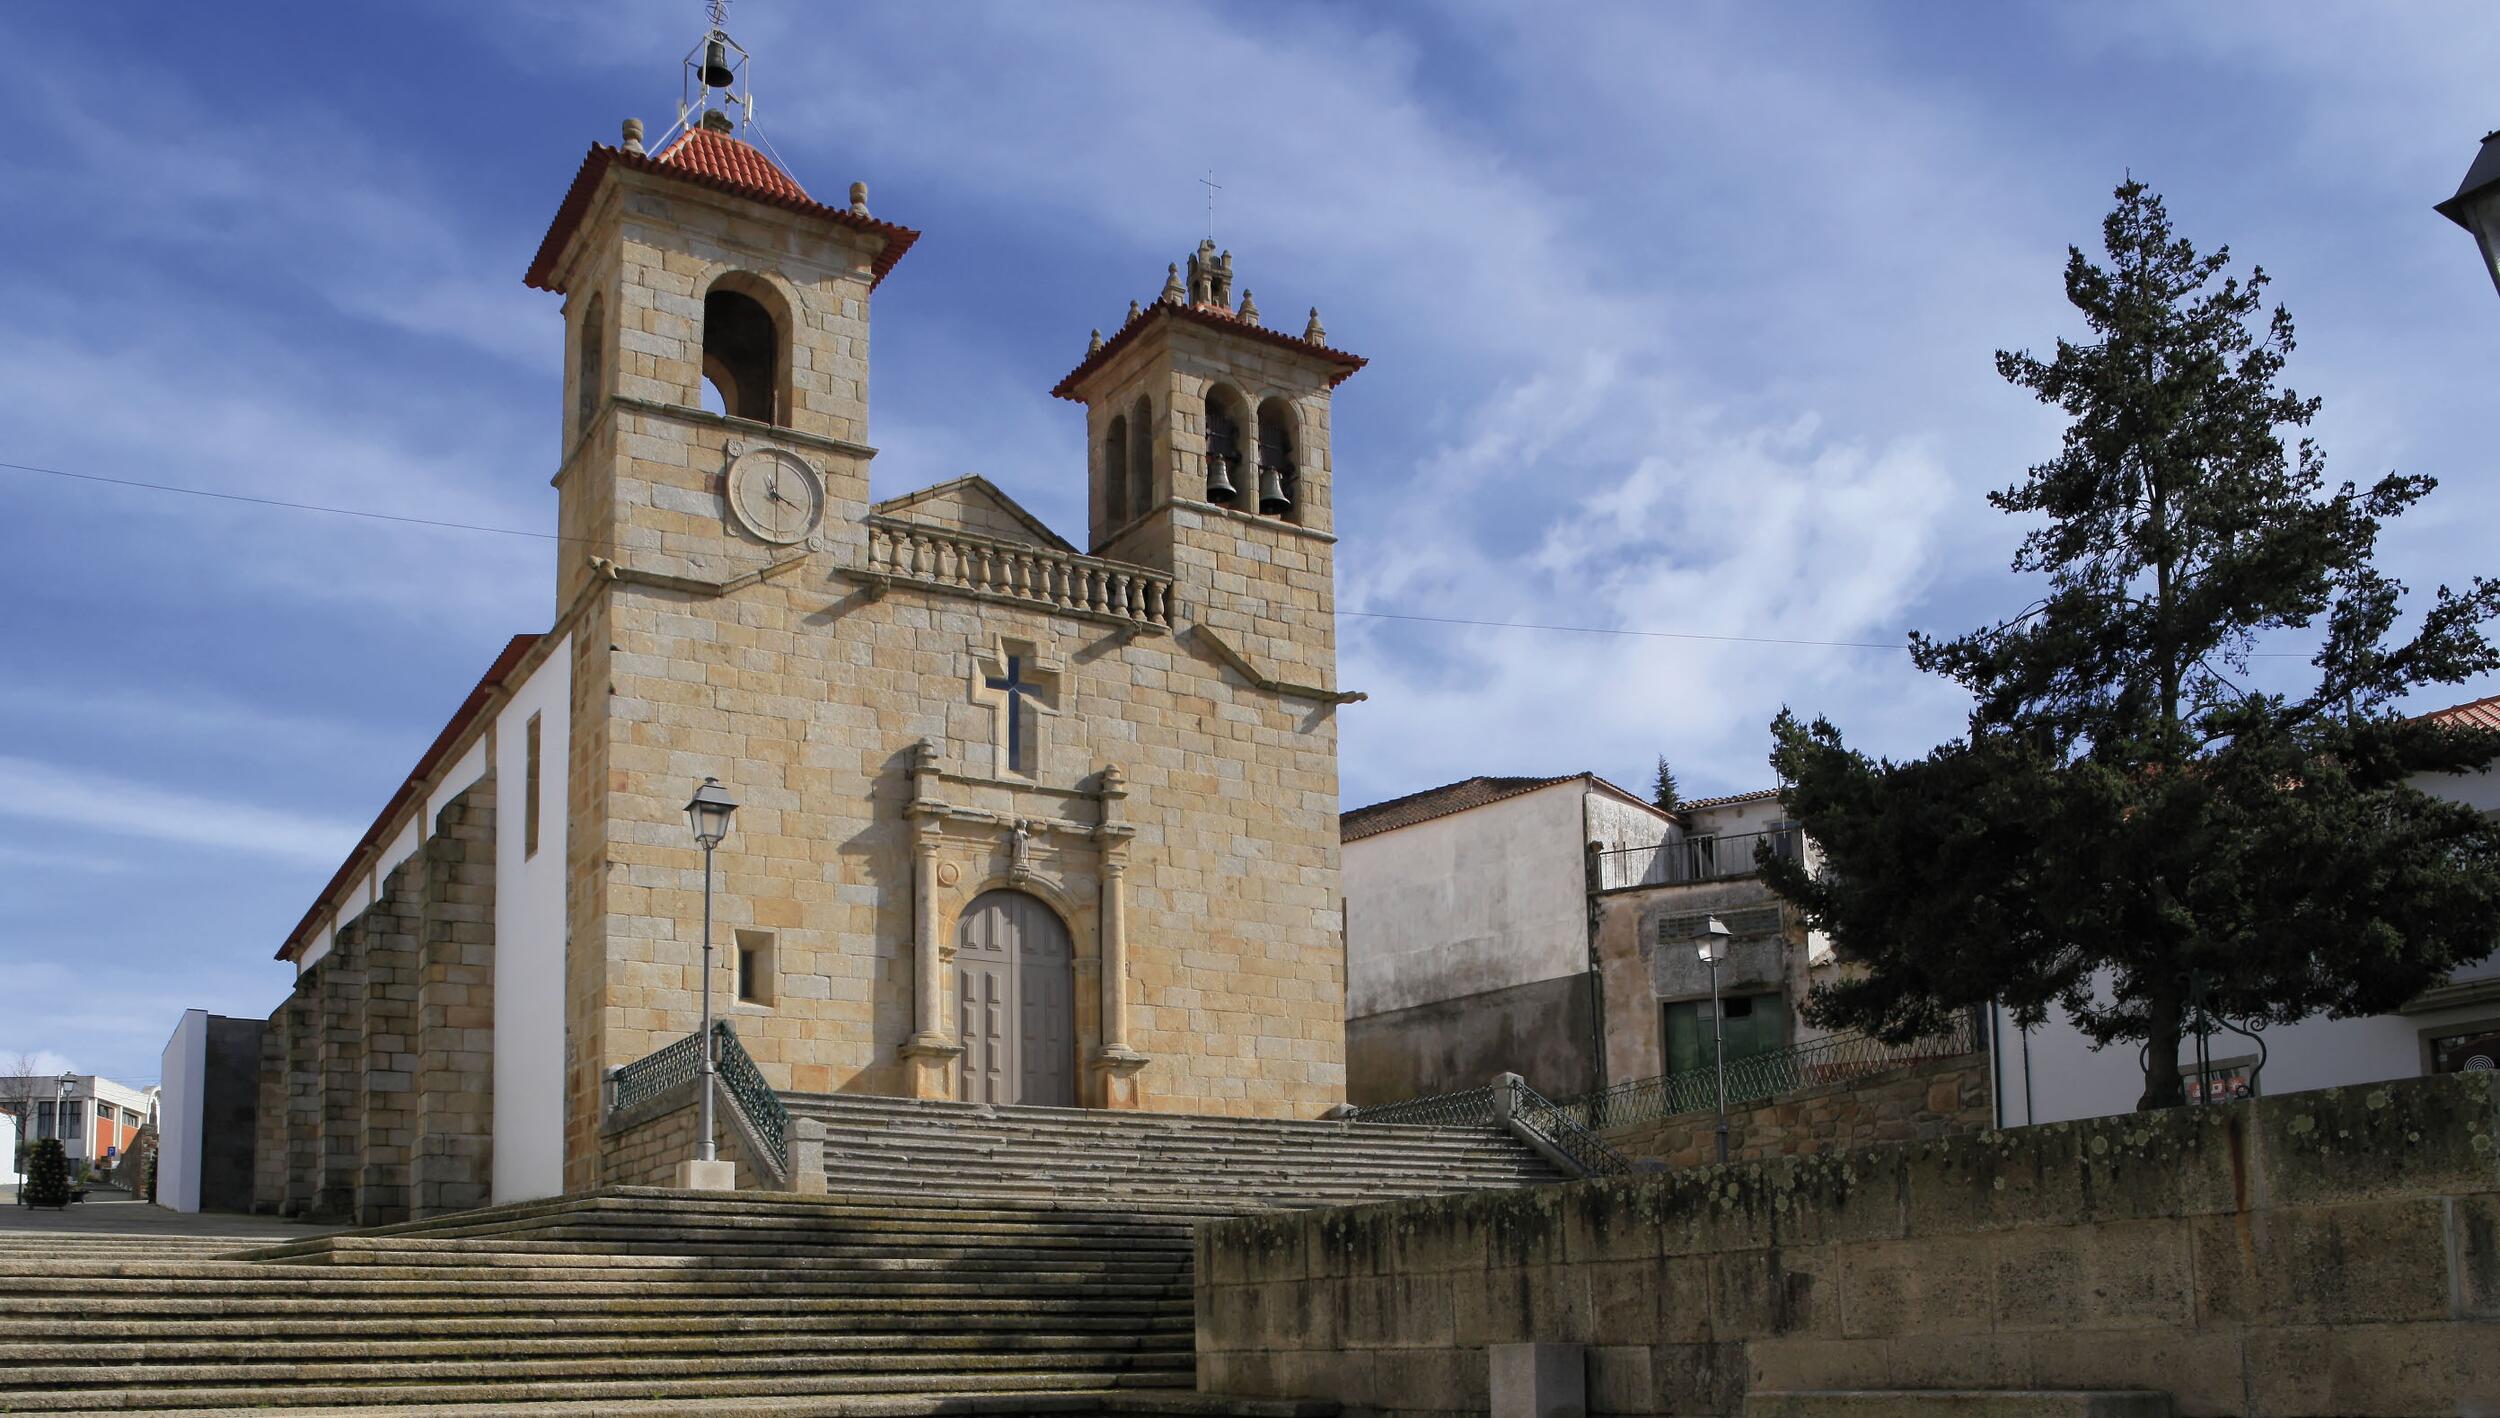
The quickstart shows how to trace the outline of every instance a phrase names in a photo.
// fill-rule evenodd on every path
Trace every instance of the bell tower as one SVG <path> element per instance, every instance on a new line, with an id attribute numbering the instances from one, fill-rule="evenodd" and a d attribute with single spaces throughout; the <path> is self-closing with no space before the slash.
<path id="1" fill-rule="evenodd" d="M 1166 283 L 1152 305 L 1131 304 L 1126 319 L 1107 341 L 1096 331 L 1083 362 L 1052 391 L 1087 408 L 1090 547 L 1094 554 L 1172 572 L 1190 613 L 1283 680 L 1315 686 L 1334 683 L 1333 536 L 1330 406 L 1333 389 L 1366 361 L 1329 345 L 1315 307 L 1300 336 L 1267 327 L 1249 288 L 1235 302 L 1233 257 L 1209 240 L 1167 271 Z"/>
<path id="2" fill-rule="evenodd" d="M 746 54 L 716 25 L 686 58 L 686 96 L 670 129 L 648 147 L 640 120 L 626 119 L 619 145 L 592 145 L 529 269 L 526 284 L 564 297 L 567 351 L 561 466 L 556 478 L 565 544 L 558 581 L 558 611 L 574 601 L 597 559 L 654 573 L 719 580 L 785 557 L 794 546 L 827 547 L 860 531 L 867 500 L 868 342 L 871 295 L 919 234 L 869 215 L 865 184 L 853 183 L 846 205 L 822 204 L 749 138 L 754 104 L 745 89 Z M 755 455 L 777 460 L 742 498 L 738 468 Z"/>

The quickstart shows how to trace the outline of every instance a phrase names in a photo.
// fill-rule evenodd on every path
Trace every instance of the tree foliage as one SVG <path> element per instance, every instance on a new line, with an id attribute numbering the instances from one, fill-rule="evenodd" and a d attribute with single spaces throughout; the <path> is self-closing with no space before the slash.
<path id="1" fill-rule="evenodd" d="M 1681 803 L 1680 792 L 1668 760 L 1662 755 L 1657 758 L 1653 788 L 1652 802 L 1659 810 L 1671 813 L 1677 811 Z"/>
<path id="2" fill-rule="evenodd" d="M 2028 525 L 2013 566 L 2045 581 L 2045 596 L 2001 623 L 1949 640 L 1912 636 L 1915 663 L 1961 683 L 1974 699 L 1967 735 L 1906 763 L 1855 753 L 1830 721 L 1778 717 L 1773 757 L 1789 810 L 1821 847 L 1823 872 L 1773 859 L 1765 877 L 1861 968 L 1816 992 L 1814 1017 L 1900 1039 L 1936 1028 L 1953 1008 L 2000 1000 L 2026 1025 L 2061 1009 L 2097 1044 L 2146 1041 L 2145 1108 L 2184 1101 L 2177 1061 L 2192 974 L 2216 1010 L 2278 1022 L 2390 1010 L 2500 940 L 2500 832 L 2476 811 L 2412 787 L 2419 775 L 2478 771 L 2500 752 L 2500 736 L 2406 718 L 2394 705 L 2407 691 L 2500 668 L 2482 627 L 2500 607 L 2500 582 L 2437 589 L 2399 635 L 2406 588 L 2373 566 L 2379 529 L 2433 490 L 2420 474 L 2331 486 L 2307 429 L 2320 405 L 2280 383 L 2295 337 L 2287 311 L 2266 308 L 2264 271 L 2233 277 L 2227 248 L 2203 255 L 2175 232 L 2159 197 L 2130 180 L 2103 225 L 2106 265 L 2070 248 L 2064 285 L 2091 334 L 2048 357 L 2000 352 L 1999 373 L 2069 418 L 2059 452 L 1989 500 Z M 2248 667 L 2262 635 L 2304 629 L 2318 646 L 2299 694 L 2253 688 Z"/>
<path id="3" fill-rule="evenodd" d="M 70 1185 L 66 1151 L 59 1139 L 47 1137 L 36 1141 L 28 1151 L 27 1171 L 24 1183 L 25 1199 L 31 1206 L 63 1207 L 69 1202 Z"/>

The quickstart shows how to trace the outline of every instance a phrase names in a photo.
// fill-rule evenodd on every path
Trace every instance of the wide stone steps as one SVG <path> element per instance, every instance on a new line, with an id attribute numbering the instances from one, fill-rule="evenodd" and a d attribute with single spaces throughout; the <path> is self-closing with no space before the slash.
<path id="1" fill-rule="evenodd" d="M 1215 1213 L 1344 1204 L 1554 1182 L 1565 1179 L 1544 1158 L 1502 1130 L 1486 1127 L 1385 1126 L 1330 1120 L 1247 1119 L 999 1106 L 832 1095 L 783 1095 L 794 1118 L 815 1120 L 825 1127 L 824 1174 L 830 1191 L 893 1195 L 941 1193 L 970 1201 L 1017 1203 L 1056 1198 L 1125 1205 L 1146 1201 Z"/>
<path id="2" fill-rule="evenodd" d="M 226 1412 L 240 1409 L 543 1412 L 594 1404 L 605 1418 L 657 1403 L 671 1411 L 870 1412 L 1162 1412 L 1113 1404 L 1102 1396 L 1152 1391 L 1195 1402 L 1189 1214 L 905 1199 L 636 1191 L 503 1208 L 440 1221 L 313 1238 L 233 1253 L 98 1242 L 65 1257 L 0 1259 L 0 1412 Z M 1036 1393 L 1083 1396 L 1025 1406 Z M 1222 1404 L 1169 1411 L 1236 1413 Z"/>
<path id="3" fill-rule="evenodd" d="M 1339 1406 L 1325 1401 L 1228 1397 L 1169 1387 L 1144 1387 L 1128 1389 L 1074 1389 L 1002 1393 L 886 1394 L 831 1396 L 717 1397 L 704 1403 L 706 1415 L 767 1415 L 771 1418 L 1034 1418 L 1335 1418 Z M 683 1418 L 688 1409 L 680 1402 L 542 1400 L 526 1404 L 468 1403 L 410 1405 L 379 1403 L 348 1408 L 295 1408 L 287 1411 L 296 1418 L 349 1415 L 359 1418 Z M 154 1409 L 151 1418 L 223 1418 L 231 1409 Z"/>

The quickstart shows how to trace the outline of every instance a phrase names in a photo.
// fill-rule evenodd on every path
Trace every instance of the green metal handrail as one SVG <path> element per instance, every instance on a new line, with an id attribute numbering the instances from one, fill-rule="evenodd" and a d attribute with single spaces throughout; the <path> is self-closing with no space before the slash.
<path id="1" fill-rule="evenodd" d="M 737 1039 L 727 1019 L 716 1021 L 716 1065 L 720 1082 L 729 1099 L 741 1110 L 781 1173 L 787 1176 L 790 1117 L 777 1091 L 772 1088 Z"/>
<path id="2" fill-rule="evenodd" d="M 1516 1075 L 1508 1077 L 1510 1116 L 1567 1159 L 1584 1176 L 1616 1175 L 1633 1171 L 1633 1163 L 1582 1122 L 1569 1104 L 1559 1104 L 1543 1096 Z"/>
<path id="3" fill-rule="evenodd" d="M 1726 1101 L 1732 1107 L 1754 1103 L 1825 1084 L 1866 1076 L 1917 1061 L 1974 1052 L 1978 1035 L 1972 1016 L 1963 1013 L 1941 1034 L 1901 1044 L 1889 1044 L 1864 1033 L 1839 1034 L 1772 1051 L 1726 1061 Z M 1714 1111 L 1718 1105 L 1718 1075 L 1712 1064 L 1655 1077 L 1631 1081 L 1561 1104 L 1585 1127 L 1603 1130 L 1694 1112 Z"/>
<path id="4" fill-rule="evenodd" d="M 1497 1120 L 1494 1110 L 1493 1089 L 1485 1087 L 1349 1109 L 1350 1120 L 1371 1124 L 1439 1126 L 1492 1126 Z"/>
<path id="5" fill-rule="evenodd" d="M 738 1039 L 728 1019 L 714 1022 L 715 1062 L 723 1094 L 737 1107 L 780 1171 L 787 1173 L 790 1117 L 776 1090 L 772 1089 Z M 701 1078 L 700 1034 L 689 1034 L 636 1061 L 620 1067 L 611 1074 L 610 1112 L 623 1112 L 654 1100 L 673 1089 L 694 1084 Z"/>

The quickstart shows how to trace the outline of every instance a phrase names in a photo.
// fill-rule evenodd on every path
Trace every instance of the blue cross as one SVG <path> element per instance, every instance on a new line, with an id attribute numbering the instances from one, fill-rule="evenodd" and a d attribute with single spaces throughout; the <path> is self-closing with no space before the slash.
<path id="1" fill-rule="evenodd" d="M 1004 693 L 1007 712 L 1007 736 L 1008 768 L 1013 771 L 1025 771 L 1021 700 L 1025 695 L 1039 695 L 1039 686 L 1022 679 L 1020 656 L 1005 656 L 1006 673 L 1004 677 L 985 676 L 984 682 L 987 687 Z"/>

